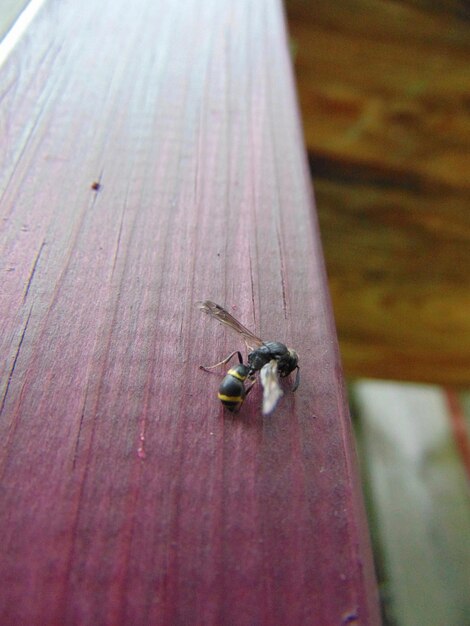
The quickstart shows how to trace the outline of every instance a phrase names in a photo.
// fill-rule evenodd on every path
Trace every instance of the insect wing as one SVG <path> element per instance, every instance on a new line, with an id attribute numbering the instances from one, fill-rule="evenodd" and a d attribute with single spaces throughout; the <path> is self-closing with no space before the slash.
<path id="1" fill-rule="evenodd" d="M 253 349 L 261 346 L 264 342 L 250 331 L 224 309 L 215 303 L 207 300 L 197 302 L 196 305 L 199 309 L 230 328 L 238 334 L 243 337 L 249 349 Z"/>
<path id="2" fill-rule="evenodd" d="M 262 367 L 260 374 L 261 381 L 263 388 L 263 404 L 262 411 L 264 415 L 268 415 L 273 411 L 283 394 L 279 384 L 277 371 L 278 369 L 278 362 L 274 359 Z"/>

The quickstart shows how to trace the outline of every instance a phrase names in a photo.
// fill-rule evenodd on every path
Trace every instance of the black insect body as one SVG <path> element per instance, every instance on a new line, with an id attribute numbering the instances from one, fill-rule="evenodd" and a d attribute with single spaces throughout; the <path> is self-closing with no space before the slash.
<path id="1" fill-rule="evenodd" d="M 240 353 L 238 352 L 240 363 L 234 367 L 230 368 L 223 380 L 219 388 L 218 394 L 218 398 L 227 409 L 231 411 L 235 411 L 239 409 L 255 382 L 254 380 L 249 387 L 245 389 L 245 382 L 249 377 L 250 368 L 244 364 Z"/>
<path id="2" fill-rule="evenodd" d="M 296 377 L 292 391 L 296 390 L 300 381 L 300 372 L 297 353 L 280 342 L 264 342 L 253 334 L 224 309 L 211 301 L 197 302 L 198 308 L 224 324 L 243 337 L 249 350 L 247 369 L 247 378 L 254 379 L 255 374 L 259 371 L 263 390 L 263 413 L 268 414 L 274 409 L 279 399 L 283 394 L 278 381 L 278 376 L 284 377 L 297 370 Z M 239 357 L 240 365 L 244 364 L 240 352 L 234 352 L 224 360 L 208 369 L 227 363 L 236 353 Z M 227 406 L 221 396 L 227 395 L 219 391 L 219 398 Z"/>
<path id="3" fill-rule="evenodd" d="M 248 363 L 252 372 L 259 371 L 273 359 L 277 361 L 277 366 L 278 372 L 281 377 L 285 377 L 296 369 L 299 373 L 298 356 L 294 350 L 289 350 L 285 345 L 279 342 L 266 342 L 248 355 Z M 298 374 L 292 391 L 295 391 L 299 383 L 297 379 L 299 376 Z"/>

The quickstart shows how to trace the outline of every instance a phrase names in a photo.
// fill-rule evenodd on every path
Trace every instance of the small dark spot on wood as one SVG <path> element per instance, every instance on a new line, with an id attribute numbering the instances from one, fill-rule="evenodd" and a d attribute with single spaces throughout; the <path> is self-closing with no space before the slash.
<path id="1" fill-rule="evenodd" d="M 91 189 L 95 191 L 96 191 L 100 190 L 101 186 L 100 182 L 94 181 L 91 186 Z"/>

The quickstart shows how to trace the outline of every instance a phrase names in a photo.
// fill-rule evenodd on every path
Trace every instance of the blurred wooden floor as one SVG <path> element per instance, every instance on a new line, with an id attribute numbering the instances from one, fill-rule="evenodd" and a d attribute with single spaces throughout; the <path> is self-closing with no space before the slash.
<path id="1" fill-rule="evenodd" d="M 306 142 L 310 157 L 324 248 L 346 374 L 351 377 L 363 376 L 464 385 L 470 382 L 470 223 L 468 217 L 470 202 L 470 145 L 469 92 L 470 32 L 464 2 L 443 2 L 437 10 L 432 2 L 357 0 L 346 3 L 288 0 L 287 8 Z"/>
<path id="2" fill-rule="evenodd" d="M 385 381 L 362 380 L 350 387 L 356 426 L 357 444 L 363 470 L 363 481 L 366 494 L 383 610 L 383 626 L 467 626 L 470 613 L 469 579 L 470 575 L 470 545 L 468 538 L 470 518 L 468 446 L 470 433 L 470 395 L 454 393 L 432 385 L 404 384 Z"/>

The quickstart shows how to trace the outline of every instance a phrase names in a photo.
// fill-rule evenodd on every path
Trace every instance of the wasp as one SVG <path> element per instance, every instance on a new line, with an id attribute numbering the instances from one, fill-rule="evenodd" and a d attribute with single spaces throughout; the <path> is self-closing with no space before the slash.
<path id="1" fill-rule="evenodd" d="M 247 365 L 243 363 L 241 352 L 237 351 L 230 355 L 222 362 L 210 367 L 212 368 L 225 363 L 229 361 L 237 353 L 239 362 L 236 366 L 229 369 L 220 386 L 218 392 L 218 398 L 227 409 L 231 411 L 236 411 L 240 408 L 246 397 L 256 381 L 250 373 L 250 369 Z M 245 381 L 250 381 L 250 387 L 245 387 Z"/>
<path id="2" fill-rule="evenodd" d="M 238 354 L 240 364 L 230 369 L 220 385 L 218 397 L 226 407 L 233 411 L 238 409 L 256 381 L 256 373 L 259 373 L 260 378 L 263 389 L 263 404 L 262 411 L 265 416 L 272 412 L 283 393 L 280 387 L 278 378 L 287 376 L 296 370 L 296 376 L 292 391 L 296 390 L 300 382 L 300 372 L 297 353 L 280 342 L 272 341 L 265 342 L 251 332 L 222 307 L 213 302 L 207 300 L 196 303 L 197 307 L 202 311 L 227 326 L 243 338 L 249 351 L 246 364 L 243 363 L 242 355 L 239 351 L 235 351 L 222 361 L 210 367 L 202 367 L 207 370 L 225 364 Z M 244 385 L 248 379 L 252 384 L 247 389 Z"/>

